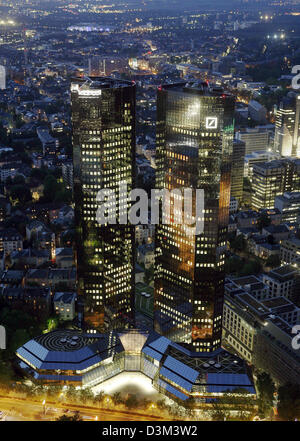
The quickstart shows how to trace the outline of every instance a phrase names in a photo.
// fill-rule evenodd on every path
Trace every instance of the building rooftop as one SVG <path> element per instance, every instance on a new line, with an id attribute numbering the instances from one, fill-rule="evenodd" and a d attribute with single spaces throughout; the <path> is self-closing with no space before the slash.
<path id="1" fill-rule="evenodd" d="M 300 199 L 300 192 L 286 192 L 282 195 L 276 196 L 276 198 L 281 200 L 293 202 L 292 201 L 298 202 Z"/>
<path id="2" fill-rule="evenodd" d="M 132 87 L 136 86 L 134 81 L 129 81 L 120 79 L 116 79 L 107 77 L 85 77 L 85 78 L 72 83 L 71 88 L 71 92 L 76 93 L 76 91 L 79 95 L 86 96 L 90 95 L 99 96 L 101 95 L 101 90 L 106 89 L 117 88 Z"/>
<path id="3" fill-rule="evenodd" d="M 258 162 L 253 164 L 253 170 L 260 169 L 270 170 L 271 169 L 276 169 L 280 168 L 284 166 L 284 162 L 279 160 L 272 160 L 274 161 L 264 162 Z"/>
<path id="4" fill-rule="evenodd" d="M 287 233 L 290 231 L 287 225 L 283 224 L 277 225 L 271 224 L 271 225 L 264 227 L 263 230 L 264 231 L 268 232 L 270 234 L 274 234 Z"/>
<path id="5" fill-rule="evenodd" d="M 181 82 L 169 84 L 165 84 L 159 87 L 159 90 L 173 90 L 182 92 L 187 93 L 205 96 L 229 98 L 233 96 L 227 92 L 226 93 L 222 87 L 215 86 L 211 86 L 208 82 L 204 81 L 192 81 L 188 82 L 184 81 L 186 82 Z"/>
<path id="6" fill-rule="evenodd" d="M 220 348 L 212 354 L 193 353 L 168 339 L 154 332 L 134 330 L 119 333 L 113 332 L 102 334 L 89 334 L 68 330 L 56 330 L 30 340 L 16 351 L 22 368 L 31 370 L 35 378 L 42 380 L 64 380 L 70 371 L 76 371 L 76 375 L 67 378 L 76 381 L 90 381 L 97 382 L 97 374 L 99 369 L 99 383 L 101 379 L 101 368 L 98 363 L 105 362 L 105 366 L 112 362 L 114 355 L 126 351 L 132 351 L 139 352 L 144 359 L 144 363 L 156 367 L 158 375 L 158 382 L 163 382 L 166 390 L 176 397 L 186 401 L 194 386 L 203 386 L 207 392 L 213 393 L 242 388 L 248 393 L 255 394 L 255 390 L 252 379 L 248 374 L 247 366 L 243 360 Z"/>
<path id="7" fill-rule="evenodd" d="M 275 279 L 281 282 L 285 281 L 289 279 L 293 279 L 296 273 L 297 273 L 297 269 L 294 266 L 290 265 L 285 265 L 280 267 L 279 267 L 272 270 L 266 275 L 269 277 Z"/>
<path id="8" fill-rule="evenodd" d="M 260 279 L 253 275 L 249 276 L 246 276 L 233 279 L 231 280 L 238 285 L 242 286 L 254 284 L 261 283 Z"/>
<path id="9" fill-rule="evenodd" d="M 53 301 L 54 302 L 61 302 L 65 304 L 70 304 L 74 301 L 76 297 L 76 293 L 74 292 L 57 292 L 54 294 Z"/>

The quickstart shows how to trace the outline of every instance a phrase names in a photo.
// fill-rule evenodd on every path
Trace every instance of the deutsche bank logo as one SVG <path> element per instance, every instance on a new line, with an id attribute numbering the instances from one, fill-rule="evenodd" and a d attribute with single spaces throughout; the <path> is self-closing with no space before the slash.
<path id="1" fill-rule="evenodd" d="M 216 117 L 206 117 L 206 129 L 217 129 L 218 123 L 218 118 Z"/>
<path id="2" fill-rule="evenodd" d="M 0 324 L 0 350 L 2 349 L 6 349 L 6 332 L 4 326 L 1 326 Z"/>

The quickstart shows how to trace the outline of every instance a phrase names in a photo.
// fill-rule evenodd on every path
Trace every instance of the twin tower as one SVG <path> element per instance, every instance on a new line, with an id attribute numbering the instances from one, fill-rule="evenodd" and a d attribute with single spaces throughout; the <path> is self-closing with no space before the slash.
<path id="1" fill-rule="evenodd" d="M 213 352 L 221 346 L 225 251 L 230 199 L 231 162 L 234 127 L 233 121 L 235 100 L 221 89 L 202 82 L 181 82 L 159 87 L 157 93 L 156 152 L 156 189 L 178 190 L 187 188 L 204 190 L 204 209 L 202 213 L 203 233 L 195 235 L 182 224 L 172 222 L 156 224 L 155 244 L 156 254 L 155 265 L 154 330 L 194 352 Z M 71 84 L 73 138 L 74 190 L 77 239 L 76 255 L 79 293 L 83 295 L 89 318 L 95 328 L 102 319 L 112 329 L 125 329 L 135 326 L 134 314 L 135 290 L 135 251 L 134 224 L 111 224 L 99 225 L 96 219 L 99 203 L 96 198 L 99 190 L 106 188 L 120 193 L 120 181 L 126 181 L 128 192 L 135 188 L 135 153 L 136 135 L 135 130 L 136 86 L 134 82 L 98 77 L 89 77 Z M 119 194 L 120 198 L 128 195 Z M 191 204 L 196 202 L 192 197 Z"/>

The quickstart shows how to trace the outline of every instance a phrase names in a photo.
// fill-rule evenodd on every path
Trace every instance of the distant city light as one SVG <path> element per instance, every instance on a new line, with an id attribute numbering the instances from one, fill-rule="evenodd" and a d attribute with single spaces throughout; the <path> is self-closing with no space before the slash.
<path id="1" fill-rule="evenodd" d="M 12 20 L 0 20 L 0 25 L 5 25 L 3 26 L 8 25 L 15 25 L 15 22 Z"/>

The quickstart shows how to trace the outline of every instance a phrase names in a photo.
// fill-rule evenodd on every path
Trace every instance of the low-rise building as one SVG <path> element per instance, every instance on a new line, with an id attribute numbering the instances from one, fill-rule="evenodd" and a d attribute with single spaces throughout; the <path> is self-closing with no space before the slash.
<path id="1" fill-rule="evenodd" d="M 154 247 L 153 244 L 149 244 L 145 245 L 140 245 L 137 249 L 137 262 L 144 265 L 146 269 L 148 269 L 152 266 L 154 265 L 155 257 Z"/>
<path id="2" fill-rule="evenodd" d="M 50 258 L 50 254 L 49 250 L 43 249 L 42 250 L 38 249 L 31 248 L 27 248 L 20 251 L 14 251 L 10 254 L 10 258 L 12 265 L 15 265 L 27 267 L 38 267 L 45 264 L 45 263 L 49 262 Z"/>
<path id="3" fill-rule="evenodd" d="M 241 211 L 237 214 L 236 218 L 238 227 L 243 228 L 254 228 L 257 226 L 259 215 L 256 211 L 250 210 L 246 210 L 248 211 Z"/>
<path id="4" fill-rule="evenodd" d="M 141 313 L 153 319 L 154 315 L 154 292 L 153 288 L 152 288 L 147 285 L 143 283 L 138 283 L 136 286 L 135 305 L 136 311 Z"/>
<path id="5" fill-rule="evenodd" d="M 296 278 L 298 274 L 298 270 L 294 267 L 290 265 L 286 265 L 272 270 L 269 273 L 263 274 L 262 278 L 264 283 L 268 286 L 269 293 L 269 297 L 277 297 L 282 296 L 290 300 L 294 300 L 295 292 L 295 288 Z"/>
<path id="6" fill-rule="evenodd" d="M 275 255 L 279 256 L 280 250 L 280 245 L 276 243 L 270 244 L 272 243 L 265 242 L 263 243 L 257 244 L 256 249 L 255 255 L 261 258 L 266 260 L 271 256 L 275 256 Z"/>
<path id="7" fill-rule="evenodd" d="M 19 232 L 16 229 L 12 228 L 7 228 L 9 229 L 1 230 L 0 233 L 0 251 L 5 251 L 3 252 L 7 255 L 14 251 L 19 251 L 23 249 L 23 239 Z"/>
<path id="8" fill-rule="evenodd" d="M 263 300 L 269 298 L 268 286 L 257 277 L 253 275 L 245 276 L 237 278 L 226 278 L 225 285 L 225 293 L 231 294 L 232 293 L 240 292 L 241 289 L 246 292 L 250 293 L 256 300 Z"/>
<path id="9" fill-rule="evenodd" d="M 237 199 L 233 197 L 231 197 L 230 200 L 229 210 L 230 214 L 235 213 L 238 211 L 239 203 Z"/>
<path id="10" fill-rule="evenodd" d="M 281 213 L 282 218 L 282 222 L 299 222 L 300 218 L 300 192 L 286 192 L 282 195 L 275 196 L 275 201 L 274 205 Z"/>
<path id="11" fill-rule="evenodd" d="M 155 225 L 151 224 L 145 225 L 140 224 L 135 226 L 135 238 L 136 242 L 140 245 L 142 244 L 151 243 L 154 239 Z"/>
<path id="12" fill-rule="evenodd" d="M 48 277 L 49 269 L 29 269 L 26 274 L 25 279 L 26 286 L 27 285 L 32 285 L 47 286 L 48 284 Z"/>
<path id="13" fill-rule="evenodd" d="M 273 236 L 274 240 L 278 242 L 288 239 L 288 238 L 290 234 L 290 230 L 286 224 L 275 225 L 272 224 L 262 229 L 262 234 L 264 234 L 268 236 Z"/>
<path id="14" fill-rule="evenodd" d="M 253 296 L 240 288 L 240 291 L 225 293 L 223 317 L 223 345 L 230 348 L 234 352 L 256 367 L 268 373 L 277 383 L 282 384 L 289 382 L 296 384 L 300 384 L 300 350 L 294 349 L 292 343 L 294 336 L 292 331 L 294 324 L 299 318 L 299 309 L 292 303 L 288 300 L 282 297 L 261 301 L 256 300 Z M 289 322 L 283 318 L 290 320 Z"/>
<path id="15" fill-rule="evenodd" d="M 74 256 L 73 249 L 71 248 L 56 248 L 55 254 L 55 258 L 56 264 L 58 268 L 70 268 L 70 267 L 74 266 Z"/>
<path id="16" fill-rule="evenodd" d="M 297 237 L 293 237 L 286 240 L 281 241 L 280 246 L 280 258 L 283 264 L 287 264 L 296 262 L 300 257 L 300 239 L 296 238 Z"/>
<path id="17" fill-rule="evenodd" d="M 56 292 L 54 295 L 53 300 L 54 310 L 56 314 L 58 314 L 61 320 L 66 320 L 70 321 L 74 319 L 76 314 L 75 311 L 76 292 Z"/>
<path id="18" fill-rule="evenodd" d="M 154 332 L 133 330 L 100 334 L 81 333 L 68 330 L 58 330 L 39 336 L 27 342 L 16 351 L 20 366 L 25 371 L 34 378 L 45 383 L 74 384 L 85 387 L 92 387 L 125 371 L 141 372 L 149 378 L 154 388 L 182 406 L 189 398 L 193 398 L 194 405 L 200 407 L 211 403 L 229 391 L 235 392 L 235 399 L 241 398 L 256 399 L 256 394 L 252 377 L 244 361 L 221 348 L 213 353 L 196 355 L 181 346 Z"/>
<path id="19" fill-rule="evenodd" d="M 53 289 L 57 289 L 57 285 L 62 285 L 66 287 L 71 290 L 75 289 L 76 283 L 76 271 L 75 267 L 70 267 L 72 268 L 54 269 L 50 269 L 49 271 L 48 278 L 48 282 Z"/>
<path id="20" fill-rule="evenodd" d="M 257 335 L 253 361 L 254 364 L 257 368 L 269 373 L 274 380 L 280 384 L 290 383 L 295 384 L 299 384 L 300 374 L 300 351 L 293 348 L 292 342 L 295 336 L 293 332 L 293 326 L 288 323 L 279 317 L 274 317 L 268 319 Z"/>
<path id="21" fill-rule="evenodd" d="M 51 293 L 49 287 L 32 287 L 10 286 L 0 288 L 0 298 L 2 302 L 11 306 L 16 309 L 21 309 L 32 313 L 39 316 L 48 316 L 51 311 Z"/>
<path id="22" fill-rule="evenodd" d="M 48 154 L 52 155 L 56 154 L 59 148 L 59 141 L 58 139 L 51 136 L 48 129 L 43 127 L 39 127 L 38 129 L 37 127 L 37 134 L 41 143 L 42 143 L 43 153 L 44 156 Z"/>

